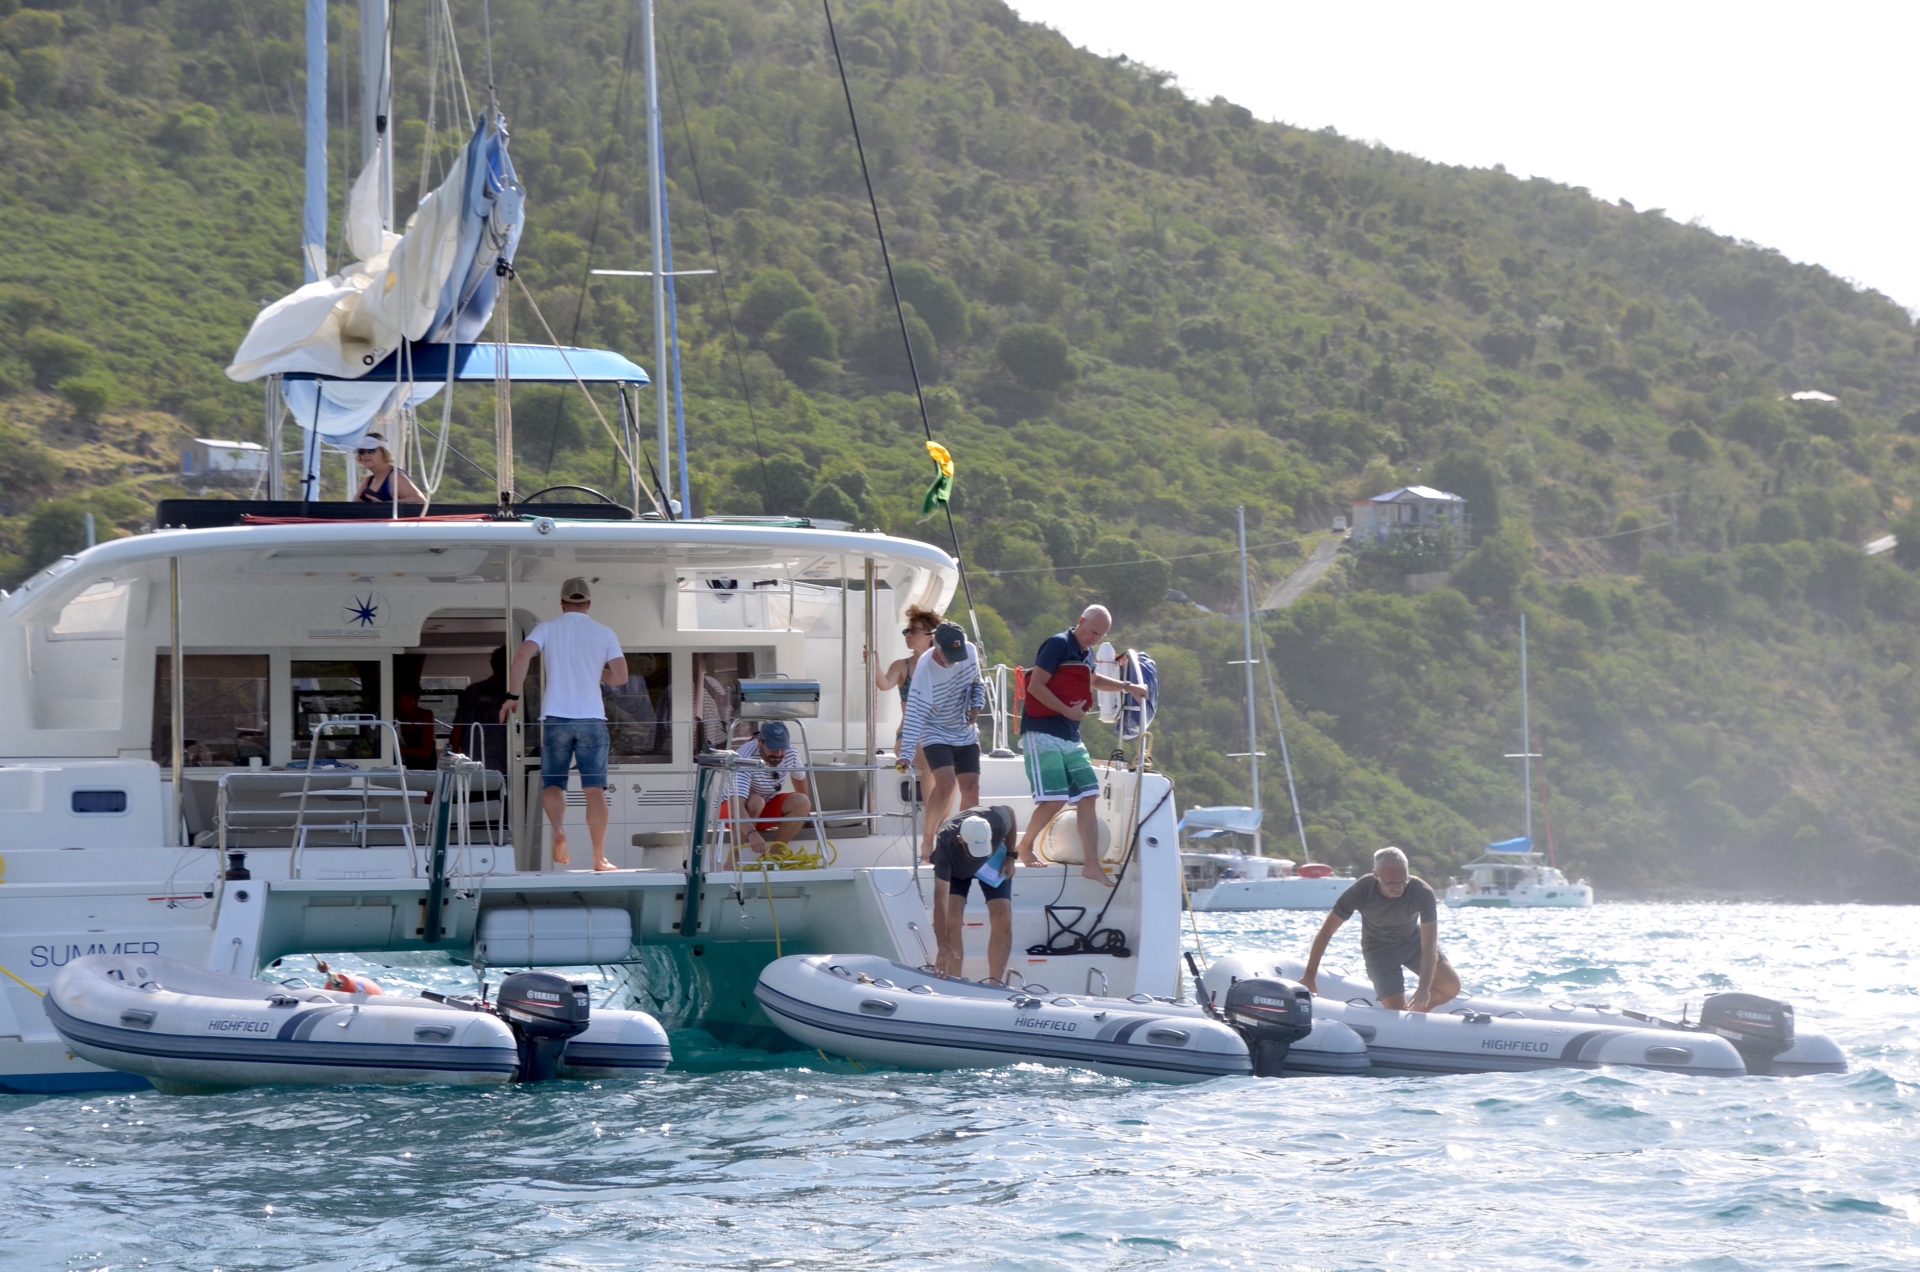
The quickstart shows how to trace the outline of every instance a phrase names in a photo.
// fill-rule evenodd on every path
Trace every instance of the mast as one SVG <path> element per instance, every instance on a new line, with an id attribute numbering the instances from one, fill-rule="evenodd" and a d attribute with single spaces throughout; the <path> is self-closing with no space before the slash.
<path id="1" fill-rule="evenodd" d="M 1541 756 L 1531 751 L 1528 692 L 1526 616 L 1523 611 L 1520 616 L 1520 678 L 1522 717 L 1522 752 L 1509 754 L 1503 758 L 1520 758 L 1523 764 L 1523 823 L 1529 853 L 1534 851 L 1531 818 L 1531 760 Z"/>
<path id="2" fill-rule="evenodd" d="M 1250 595 L 1244 509 L 1244 504 L 1237 509 L 1243 620 L 1243 659 L 1239 660 L 1244 672 L 1248 743 L 1249 749 L 1245 756 L 1249 760 L 1251 804 L 1256 814 L 1254 837 L 1255 856 L 1263 855 L 1262 805 L 1260 788 L 1256 709 L 1254 695 L 1252 639 L 1253 614 Z"/>
<path id="3" fill-rule="evenodd" d="M 666 349 L 666 277 L 664 161 L 662 150 L 653 0 L 642 0 L 641 6 L 645 47 L 649 166 L 649 215 L 653 269 L 654 351 L 657 439 L 659 458 L 657 479 L 662 488 L 662 503 L 671 506 L 674 472 L 671 464 Z"/>

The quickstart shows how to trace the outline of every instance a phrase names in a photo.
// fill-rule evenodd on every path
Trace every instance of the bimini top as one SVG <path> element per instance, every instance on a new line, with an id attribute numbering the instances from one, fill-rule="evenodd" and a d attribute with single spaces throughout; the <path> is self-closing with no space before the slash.
<path id="1" fill-rule="evenodd" d="M 642 386 L 652 382 L 644 368 L 614 351 L 576 347 L 515 344 L 507 346 L 507 378 L 519 382 L 611 384 Z M 417 343 L 391 354 L 364 376 L 355 377 L 350 383 L 446 382 L 451 359 L 455 381 L 488 381 L 498 377 L 500 347 L 492 342 L 454 345 Z M 336 382 L 339 378 L 308 371 L 285 372 L 285 380 Z"/>

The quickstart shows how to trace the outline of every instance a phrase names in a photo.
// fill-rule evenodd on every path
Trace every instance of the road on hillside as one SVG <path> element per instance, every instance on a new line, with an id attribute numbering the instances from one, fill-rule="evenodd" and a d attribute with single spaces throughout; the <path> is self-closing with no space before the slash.
<path id="1" fill-rule="evenodd" d="M 1269 591 L 1259 609 L 1274 610 L 1287 608 L 1297 600 L 1331 569 L 1343 540 L 1341 536 L 1335 535 L 1320 542 L 1305 563 Z"/>

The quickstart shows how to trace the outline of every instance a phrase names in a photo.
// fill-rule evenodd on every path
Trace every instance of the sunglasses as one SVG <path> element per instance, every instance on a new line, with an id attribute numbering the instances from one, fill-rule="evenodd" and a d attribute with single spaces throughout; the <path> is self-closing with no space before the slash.
<path id="1" fill-rule="evenodd" d="M 930 630 L 912 627 L 902 629 L 901 633 L 904 637 L 921 636 L 931 636 Z"/>
<path id="2" fill-rule="evenodd" d="M 365 449 L 360 449 L 356 450 L 356 454 L 361 457 L 377 455 L 379 452 L 378 448 L 369 448 Z"/>

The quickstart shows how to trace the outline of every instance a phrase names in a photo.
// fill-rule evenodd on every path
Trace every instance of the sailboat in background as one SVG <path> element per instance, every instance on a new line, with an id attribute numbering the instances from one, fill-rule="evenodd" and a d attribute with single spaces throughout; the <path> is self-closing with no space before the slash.
<path id="1" fill-rule="evenodd" d="M 1520 670 L 1522 717 L 1522 752 L 1504 757 L 1523 761 L 1523 836 L 1489 844 L 1483 857 L 1465 865 L 1466 882 L 1451 882 L 1444 897 L 1450 907 L 1509 908 L 1583 908 L 1593 905 L 1594 893 L 1589 881 L 1570 882 L 1552 859 L 1550 834 L 1548 853 L 1535 852 L 1531 811 L 1532 798 L 1531 761 L 1541 756 L 1531 751 L 1527 669 L 1526 617 L 1520 616 Z"/>
<path id="2" fill-rule="evenodd" d="M 1253 612 L 1247 562 L 1244 507 L 1239 509 L 1239 540 L 1242 591 L 1243 641 L 1251 805 L 1189 808 L 1179 827 L 1188 840 L 1204 840 L 1227 834 L 1251 837 L 1254 852 L 1182 850 L 1181 859 L 1190 908 L 1197 911 L 1234 911 L 1279 909 L 1328 910 L 1354 879 L 1338 875 L 1330 865 L 1312 862 L 1307 845 L 1270 667 L 1266 676 L 1302 857 L 1299 865 L 1283 857 L 1267 857 L 1262 850 L 1263 809 L 1261 805 L 1258 734 L 1253 681 Z"/>

